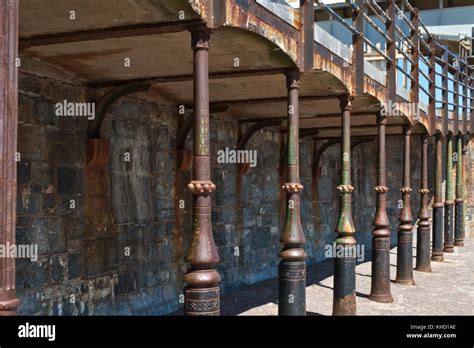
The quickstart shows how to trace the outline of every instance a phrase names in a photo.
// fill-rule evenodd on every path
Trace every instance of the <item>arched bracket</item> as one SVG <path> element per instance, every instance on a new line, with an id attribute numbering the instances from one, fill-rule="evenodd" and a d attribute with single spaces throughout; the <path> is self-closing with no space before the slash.
<path id="1" fill-rule="evenodd" d="M 337 138 L 335 139 L 331 139 L 327 141 L 322 145 L 320 146 L 316 152 L 314 157 L 313 168 L 315 170 L 319 167 L 319 163 L 322 156 L 327 149 L 333 145 L 341 142 L 341 138 Z M 364 143 L 372 142 L 375 140 L 372 138 L 359 138 L 351 141 L 351 150 L 352 150 L 357 146 Z"/>
<path id="2" fill-rule="evenodd" d="M 88 137 L 92 139 L 101 139 L 101 131 L 104 120 L 108 110 L 113 104 L 115 102 L 120 98 L 133 93 L 142 91 L 146 91 L 150 88 L 151 84 L 143 82 L 136 83 L 124 84 L 114 88 L 105 94 L 101 99 L 97 105 L 96 110 L 96 114 L 94 120 L 89 122 L 88 131 Z"/>
<path id="3" fill-rule="evenodd" d="M 178 131 L 177 138 L 176 161 L 177 159 L 177 171 L 183 172 L 188 171 L 192 168 L 193 156 L 193 150 L 187 150 L 185 146 L 187 137 L 194 125 L 194 115 L 189 115 L 184 121 L 180 127 Z"/>
<path id="4" fill-rule="evenodd" d="M 253 135 L 258 131 L 268 127 L 278 126 L 282 124 L 283 119 L 268 119 L 261 121 L 257 122 L 250 126 L 240 137 L 237 146 L 237 150 L 244 150 L 246 146 L 250 140 Z M 238 166 L 237 171 L 239 175 L 246 175 L 250 170 L 250 163 L 239 163 Z"/>

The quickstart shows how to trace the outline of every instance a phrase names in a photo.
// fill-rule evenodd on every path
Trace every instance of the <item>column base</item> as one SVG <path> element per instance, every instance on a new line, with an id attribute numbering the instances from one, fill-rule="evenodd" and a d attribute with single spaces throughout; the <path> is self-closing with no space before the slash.
<path id="1" fill-rule="evenodd" d="M 306 268 L 306 261 L 281 261 L 279 265 L 279 293 L 278 314 L 281 316 L 305 316 L 306 314 Z"/>
<path id="2" fill-rule="evenodd" d="M 444 260 L 444 258 L 442 254 L 440 255 L 432 255 L 431 260 L 437 262 L 443 262 Z"/>
<path id="3" fill-rule="evenodd" d="M 336 257 L 334 260 L 335 271 L 334 276 L 333 309 L 333 315 L 337 316 L 350 315 L 356 315 L 356 295 L 355 284 L 356 282 L 355 277 L 356 259 L 353 257 L 347 257 Z M 344 248 L 351 248 L 353 245 L 345 245 Z"/>
<path id="4" fill-rule="evenodd" d="M 395 278 L 394 283 L 407 286 L 412 286 L 416 285 L 414 280 L 412 279 L 396 279 Z"/>
<path id="5" fill-rule="evenodd" d="M 0 316 L 13 316 L 17 315 L 17 308 L 21 302 L 19 299 L 15 298 L 14 299 L 8 300 L 0 301 Z"/>
<path id="6" fill-rule="evenodd" d="M 454 253 L 454 246 L 446 246 L 443 248 L 443 252 L 446 253 Z"/>
<path id="7" fill-rule="evenodd" d="M 370 300 L 381 303 L 390 303 L 394 302 L 393 299 L 392 295 L 371 295 L 373 294 L 369 295 L 369 300 Z"/>
<path id="8" fill-rule="evenodd" d="M 432 271 L 431 267 L 427 268 L 418 267 L 420 268 L 415 268 L 416 271 L 421 272 L 431 273 Z"/>
<path id="9" fill-rule="evenodd" d="M 393 298 L 390 289 L 391 284 L 390 277 L 390 236 L 382 237 L 373 237 L 372 243 L 372 267 L 371 292 L 369 296 L 369 299 L 376 302 L 387 303 L 393 302 Z"/>
<path id="10" fill-rule="evenodd" d="M 216 316 L 220 315 L 220 302 L 219 287 L 205 288 L 188 288 L 190 287 L 184 289 L 185 300 L 184 309 L 184 314 L 188 316 Z"/>
<path id="11" fill-rule="evenodd" d="M 457 247 L 464 247 L 464 241 L 462 240 L 456 241 L 455 239 L 454 246 Z"/>

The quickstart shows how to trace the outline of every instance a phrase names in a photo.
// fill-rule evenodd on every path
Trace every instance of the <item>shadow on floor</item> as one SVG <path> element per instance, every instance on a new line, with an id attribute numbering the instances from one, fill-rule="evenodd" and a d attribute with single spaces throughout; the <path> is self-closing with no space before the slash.
<path id="1" fill-rule="evenodd" d="M 253 284 L 228 292 L 221 296 L 221 315 L 226 316 L 234 316 L 242 313 L 254 308 L 270 303 L 277 303 L 278 297 L 278 277 Z M 320 283 L 325 279 L 334 275 L 334 263 L 333 259 L 327 259 L 307 268 L 307 279 L 306 286 L 316 285 L 332 289 L 333 288 Z M 370 251 L 363 262 L 358 262 L 357 265 L 372 261 L 370 257 Z M 356 292 L 357 297 L 367 298 L 370 295 Z M 307 316 L 320 316 L 323 314 L 311 312 L 307 312 Z M 182 311 L 171 313 L 168 315 L 182 315 Z M 358 276 L 364 276 L 369 277 L 371 276 L 357 273 Z M 397 246 L 391 246 L 392 249 Z"/>

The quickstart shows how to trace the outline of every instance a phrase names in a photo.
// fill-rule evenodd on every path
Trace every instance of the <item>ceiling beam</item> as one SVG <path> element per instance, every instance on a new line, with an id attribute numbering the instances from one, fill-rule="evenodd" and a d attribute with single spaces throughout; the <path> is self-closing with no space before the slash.
<path id="1" fill-rule="evenodd" d="M 311 120 L 317 120 L 326 119 L 339 118 L 341 117 L 341 113 L 337 113 L 339 114 L 320 114 L 308 117 L 299 117 L 300 121 Z M 355 112 L 351 113 L 351 118 L 352 116 L 361 117 L 365 117 L 376 116 L 376 112 L 369 112 L 366 111 L 362 112 Z M 245 119 L 239 120 L 240 123 L 248 123 L 261 121 L 267 119 L 265 118 L 249 118 Z M 286 117 L 288 116 L 279 116 L 275 118 L 284 119 L 288 118 Z"/>
<path id="2" fill-rule="evenodd" d="M 288 96 L 283 96 L 281 97 L 262 98 L 239 100 L 228 100 L 216 102 L 211 103 L 212 106 L 225 105 L 229 106 L 236 105 L 241 105 L 239 106 L 262 104 L 260 105 L 288 102 Z M 339 99 L 342 94 L 333 94 L 327 95 L 300 96 L 299 99 L 300 102 L 307 101 L 315 101 L 328 100 Z"/>
<path id="3" fill-rule="evenodd" d="M 169 33 L 173 33 L 190 30 L 203 25 L 201 18 L 196 20 L 164 22 L 160 23 L 151 23 L 136 25 L 124 26 L 101 29 L 95 29 L 61 33 L 41 35 L 22 38 L 19 41 L 19 50 L 22 51 L 33 47 L 63 44 L 111 39 L 162 34 Z"/>
<path id="4" fill-rule="evenodd" d="M 193 74 L 185 74 L 183 75 L 176 75 L 136 79 L 120 80 L 96 82 L 89 83 L 88 86 L 96 88 L 118 86 L 116 85 L 135 83 L 148 83 L 154 85 L 179 82 L 189 82 L 193 81 Z M 214 80 L 232 78 L 267 76 L 282 74 L 290 68 L 273 68 L 271 69 L 253 69 L 236 71 L 238 70 L 223 71 L 213 72 L 209 73 L 209 79 Z"/>

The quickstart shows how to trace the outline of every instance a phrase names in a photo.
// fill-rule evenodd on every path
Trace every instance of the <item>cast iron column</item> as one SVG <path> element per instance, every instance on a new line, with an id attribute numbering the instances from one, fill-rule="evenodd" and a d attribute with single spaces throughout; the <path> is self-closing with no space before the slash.
<path id="1" fill-rule="evenodd" d="M 422 154 L 422 158 L 421 162 L 422 166 L 421 171 L 420 200 L 420 208 L 418 216 L 419 217 L 417 233 L 417 244 L 416 267 L 416 271 L 427 272 L 431 272 L 430 243 L 430 227 L 428 206 L 429 202 L 428 175 L 428 135 L 421 135 Z"/>
<path id="2" fill-rule="evenodd" d="M 373 224 L 374 225 L 372 251 L 372 276 L 371 291 L 369 299 L 378 302 L 394 302 L 390 290 L 390 237 L 389 222 L 386 210 L 386 194 L 388 191 L 386 184 L 386 168 L 385 139 L 386 117 L 379 114 L 377 116 L 378 140 L 378 162 L 377 185 L 375 189 L 377 196 L 377 203 L 375 216 Z"/>
<path id="3" fill-rule="evenodd" d="M 403 181 L 401 190 L 402 194 L 403 206 L 400 212 L 399 219 L 397 257 L 397 270 L 395 282 L 400 284 L 409 285 L 414 285 L 415 283 L 413 277 L 413 234 L 412 215 L 410 203 L 410 195 L 412 190 L 410 186 L 410 159 L 411 125 L 406 125 L 403 127 L 404 137 L 403 170 Z"/>
<path id="4" fill-rule="evenodd" d="M 183 279 L 188 284 L 184 291 L 185 295 L 185 315 L 220 315 L 220 300 L 218 282 L 222 279 L 214 266 L 219 262 L 219 258 L 213 237 L 211 219 L 211 194 L 216 188 L 211 179 L 210 160 L 209 105 L 208 54 L 210 38 L 210 33 L 205 30 L 192 32 L 192 48 L 194 52 L 194 134 L 193 179 L 187 188 L 193 193 L 193 236 L 186 260 L 189 264 L 189 268 Z"/>
<path id="5" fill-rule="evenodd" d="M 454 201 L 453 178 L 453 147 L 452 134 L 450 133 L 447 138 L 446 166 L 446 186 L 445 199 L 444 234 L 444 247 L 443 251 L 446 253 L 454 253 Z"/>
<path id="6" fill-rule="evenodd" d="M 339 216 L 336 228 L 337 236 L 335 241 L 337 253 L 334 257 L 335 267 L 334 275 L 333 310 L 333 315 L 356 315 L 356 309 L 355 273 L 356 261 L 354 250 L 356 243 L 354 236 L 355 230 L 352 218 L 351 195 L 354 189 L 351 183 L 351 149 L 350 130 L 351 102 L 349 96 L 345 96 L 340 99 L 340 105 L 342 113 L 341 134 L 342 134 L 341 147 L 341 183 L 337 188 L 340 193 L 340 209 Z M 341 248 L 344 251 L 340 257 L 339 254 Z"/>
<path id="7" fill-rule="evenodd" d="M 439 133 L 436 135 L 435 156 L 435 187 L 433 209 L 433 228 L 432 257 L 430 260 L 440 262 L 444 260 L 443 253 L 443 206 L 444 208 L 442 193 L 442 137 Z"/>
<path id="8" fill-rule="evenodd" d="M 284 245 L 279 255 L 281 259 L 279 266 L 279 315 L 306 315 L 305 302 L 306 272 L 306 254 L 304 250 L 305 238 L 301 224 L 300 213 L 300 193 L 303 187 L 300 183 L 299 174 L 299 91 L 300 83 L 298 71 L 292 71 L 286 75 L 288 93 L 287 128 L 287 145 L 288 149 L 287 156 L 287 183 L 282 186 L 283 190 L 286 191 L 286 219 L 280 241 Z"/>
<path id="9" fill-rule="evenodd" d="M 18 41 L 18 0 L 2 0 L 0 4 L 0 135 L 1 139 L 0 154 L 0 244 L 6 248 L 10 245 L 15 245 L 16 203 L 16 172 L 17 164 L 15 158 L 17 139 L 18 89 L 17 69 L 15 65 L 15 60 L 18 55 L 17 45 Z M 16 314 L 16 309 L 20 302 L 16 295 L 16 287 L 15 258 L 3 256 L 0 260 L 0 316 Z"/>
<path id="10" fill-rule="evenodd" d="M 464 247 L 464 239 L 465 235 L 464 228 L 464 196 L 463 198 L 464 190 L 463 165 L 463 137 L 460 133 L 457 137 L 457 160 L 456 165 L 457 169 L 456 182 L 456 188 L 455 211 L 455 236 L 454 245 L 460 247 Z"/>

